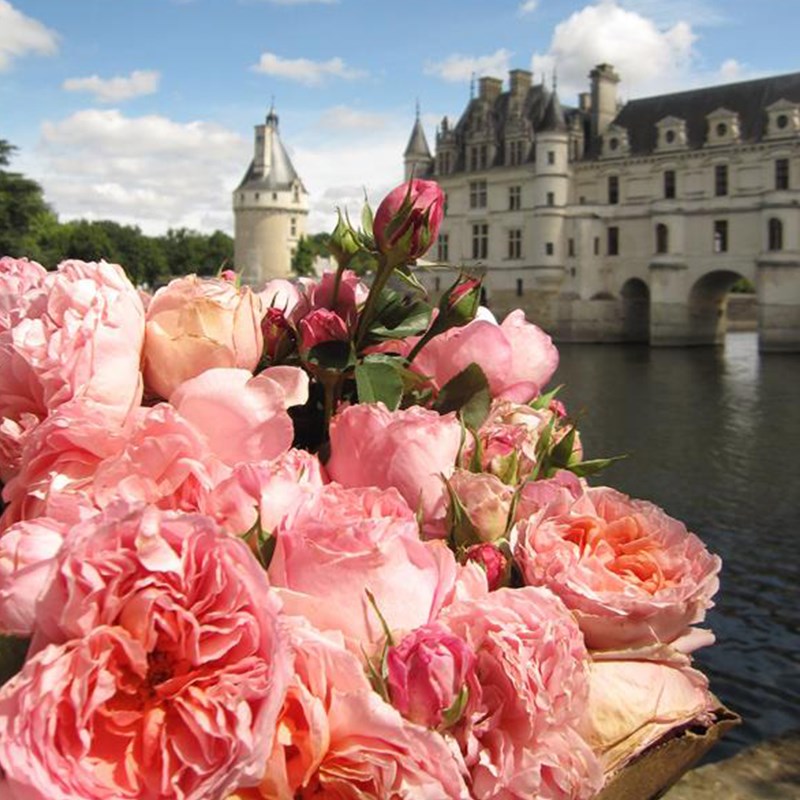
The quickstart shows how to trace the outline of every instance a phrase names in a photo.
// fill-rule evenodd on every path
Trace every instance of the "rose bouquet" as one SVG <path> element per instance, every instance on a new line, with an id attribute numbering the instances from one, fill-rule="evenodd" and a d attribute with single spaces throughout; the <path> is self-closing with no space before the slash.
<path id="1" fill-rule="evenodd" d="M 213 279 L 179 278 L 149 296 L 136 290 L 115 264 L 67 261 L 51 272 L 28 260 L 0 259 L 0 476 L 4 484 L 0 542 L 0 621 L 7 679 L 0 689 L 0 797 L 21 800 L 256 800 L 306 798 L 593 798 L 664 737 L 712 724 L 717 704 L 690 654 L 712 637 L 698 628 L 717 588 L 720 563 L 687 528 L 653 505 L 586 481 L 608 462 L 585 459 L 577 429 L 549 384 L 559 353 L 546 334 L 515 311 L 499 324 L 479 305 L 480 280 L 462 274 L 433 307 L 419 284 L 414 265 L 435 238 L 444 209 L 439 187 L 416 179 L 395 190 L 355 228 L 341 216 L 330 242 L 339 269 L 316 280 L 273 281 L 257 290 L 239 285 L 232 272 Z M 374 265 L 371 279 L 363 282 L 349 267 L 357 253 Z"/>

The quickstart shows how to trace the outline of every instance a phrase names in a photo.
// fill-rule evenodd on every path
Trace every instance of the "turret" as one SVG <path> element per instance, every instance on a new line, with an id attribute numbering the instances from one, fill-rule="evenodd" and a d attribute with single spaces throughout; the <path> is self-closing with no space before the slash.
<path id="1" fill-rule="evenodd" d="M 418 178 L 425 178 L 432 172 L 434 161 L 429 148 L 421 122 L 419 106 L 417 104 L 416 118 L 408 144 L 404 153 L 405 179 Z"/>
<path id="2" fill-rule="evenodd" d="M 599 137 L 604 134 L 608 126 L 618 114 L 616 87 L 620 79 L 610 64 L 600 64 L 591 71 L 589 76 L 591 80 L 591 134 L 593 142 L 597 142 Z"/>
<path id="3" fill-rule="evenodd" d="M 235 266 L 245 282 L 259 286 L 272 278 L 290 276 L 292 255 L 299 239 L 305 232 L 308 209 L 308 195 L 281 141 L 278 130 L 278 116 L 271 107 L 264 124 L 255 126 L 253 158 L 241 182 L 232 195 L 235 227 Z"/>

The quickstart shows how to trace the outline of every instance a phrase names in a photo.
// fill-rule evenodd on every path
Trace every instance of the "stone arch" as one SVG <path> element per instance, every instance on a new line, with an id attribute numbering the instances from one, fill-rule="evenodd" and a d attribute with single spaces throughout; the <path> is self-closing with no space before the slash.
<path id="1" fill-rule="evenodd" d="M 638 278 L 631 278 L 624 283 L 620 292 L 622 300 L 622 341 L 645 343 L 649 342 L 650 334 L 650 291 L 648 285 L 642 280 Z"/>
<path id="2" fill-rule="evenodd" d="M 739 273 L 731 270 L 717 270 L 703 274 L 691 287 L 688 298 L 689 324 L 690 329 L 687 343 L 706 344 L 722 344 L 727 328 L 727 306 L 728 294 L 732 286 L 743 276 Z"/>

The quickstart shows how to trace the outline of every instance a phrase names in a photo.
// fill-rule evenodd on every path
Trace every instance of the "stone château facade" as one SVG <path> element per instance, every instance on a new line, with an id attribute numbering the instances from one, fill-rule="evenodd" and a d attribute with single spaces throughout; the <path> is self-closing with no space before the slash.
<path id="1" fill-rule="evenodd" d="M 405 153 L 406 176 L 435 178 L 447 194 L 447 210 L 433 258 L 457 267 L 485 270 L 488 305 L 499 315 L 522 305 L 533 319 L 564 341 L 647 341 L 655 345 L 715 343 L 724 334 L 727 293 L 741 276 L 755 283 L 758 297 L 760 346 L 766 350 L 800 350 L 800 73 L 634 100 L 620 106 L 617 97 L 618 75 L 604 63 L 591 71 L 589 91 L 580 95 L 577 108 L 562 108 L 556 91 L 533 82 L 530 71 L 511 70 L 507 90 L 499 78 L 481 77 L 478 92 L 454 126 L 446 117 L 437 132 L 435 154 L 431 154 L 418 118 Z M 434 293 L 448 279 L 434 271 L 423 279 Z"/>
<path id="2" fill-rule="evenodd" d="M 308 213 L 308 194 L 292 164 L 279 136 L 277 114 L 271 108 L 264 123 L 255 127 L 254 156 L 241 183 L 233 193 L 234 227 L 234 263 L 244 282 L 259 286 L 273 278 L 291 277 L 291 259 L 298 241 L 305 233 Z"/>

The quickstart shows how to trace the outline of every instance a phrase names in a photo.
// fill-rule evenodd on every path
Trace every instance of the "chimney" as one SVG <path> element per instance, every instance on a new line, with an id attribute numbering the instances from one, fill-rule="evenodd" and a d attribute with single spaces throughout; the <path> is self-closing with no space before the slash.
<path id="1" fill-rule="evenodd" d="M 502 90 L 502 80 L 497 78 L 487 77 L 483 77 L 479 79 L 479 99 L 492 102 L 498 98 Z"/>
<path id="2" fill-rule="evenodd" d="M 588 92 L 583 92 L 578 95 L 579 103 L 579 109 L 583 112 L 589 112 L 591 109 L 591 94 Z"/>
<path id="3" fill-rule="evenodd" d="M 591 128 L 592 138 L 596 139 L 604 134 L 606 130 L 617 114 L 617 107 L 616 86 L 620 79 L 611 65 L 603 63 L 597 66 L 592 70 L 589 76 L 591 80 Z"/>
<path id="4" fill-rule="evenodd" d="M 515 69 L 509 71 L 509 83 L 512 96 L 517 97 L 524 97 L 532 85 L 532 72 L 520 69 Z"/>

